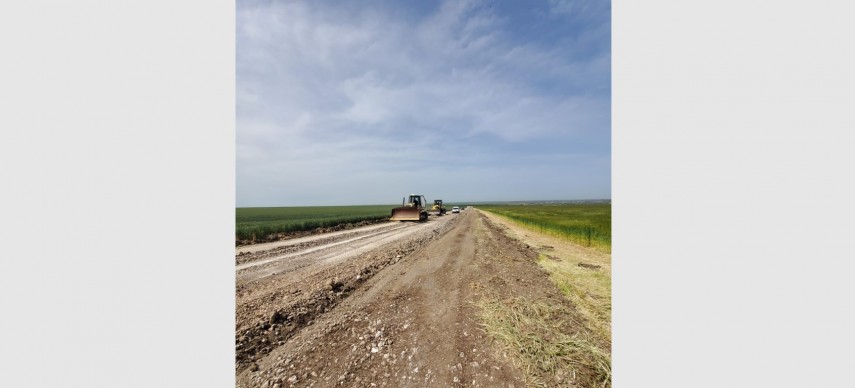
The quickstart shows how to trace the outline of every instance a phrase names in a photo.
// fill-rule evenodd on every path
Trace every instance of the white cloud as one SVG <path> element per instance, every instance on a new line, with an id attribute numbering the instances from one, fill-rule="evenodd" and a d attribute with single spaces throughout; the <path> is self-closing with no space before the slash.
<path id="1" fill-rule="evenodd" d="M 239 204 L 272 203 L 285 192 L 293 193 L 292 203 L 312 203 L 320 193 L 355 185 L 382 185 L 389 180 L 419 182 L 399 170 L 403 167 L 429 169 L 433 166 L 454 164 L 457 169 L 491 177 L 489 161 L 507 159 L 508 144 L 583 142 L 595 138 L 608 139 L 609 116 L 608 77 L 610 56 L 607 51 L 591 55 L 543 42 L 518 41 L 506 30 L 508 19 L 471 2 L 444 2 L 435 13 L 423 19 L 409 19 L 387 8 L 348 9 L 315 2 L 237 4 L 237 143 Z M 602 39 L 602 28 L 579 38 L 587 46 Z"/>

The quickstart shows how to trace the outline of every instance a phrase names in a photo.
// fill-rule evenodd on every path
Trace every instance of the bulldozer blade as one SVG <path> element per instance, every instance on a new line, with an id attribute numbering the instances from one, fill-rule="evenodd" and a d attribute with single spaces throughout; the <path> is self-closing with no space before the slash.
<path id="1" fill-rule="evenodd" d="M 392 209 L 390 221 L 421 221 L 421 217 L 420 210 L 415 207 L 401 207 Z"/>

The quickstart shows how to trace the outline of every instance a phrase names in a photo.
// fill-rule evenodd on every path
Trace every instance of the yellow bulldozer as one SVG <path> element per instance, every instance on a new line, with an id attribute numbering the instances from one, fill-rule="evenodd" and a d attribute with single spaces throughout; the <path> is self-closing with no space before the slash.
<path id="1" fill-rule="evenodd" d="M 443 207 L 443 200 L 439 199 L 435 199 L 433 207 L 432 210 L 439 216 L 446 214 L 446 208 Z"/>
<path id="2" fill-rule="evenodd" d="M 427 202 L 424 195 L 416 194 L 412 194 L 408 197 L 404 197 L 402 201 L 402 206 L 400 207 L 392 208 L 390 221 L 426 221 L 428 217 L 428 214 L 425 208 Z"/>

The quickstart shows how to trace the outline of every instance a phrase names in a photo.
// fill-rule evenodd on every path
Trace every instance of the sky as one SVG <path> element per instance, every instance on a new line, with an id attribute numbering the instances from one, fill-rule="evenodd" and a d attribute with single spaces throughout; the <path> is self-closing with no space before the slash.
<path id="1" fill-rule="evenodd" d="M 611 199 L 611 48 L 610 1 L 358 1 L 236 1 L 236 197 L 237 207 L 394 204 L 410 193 L 424 194 L 428 200 L 443 199 L 446 203 L 487 201 Z"/>

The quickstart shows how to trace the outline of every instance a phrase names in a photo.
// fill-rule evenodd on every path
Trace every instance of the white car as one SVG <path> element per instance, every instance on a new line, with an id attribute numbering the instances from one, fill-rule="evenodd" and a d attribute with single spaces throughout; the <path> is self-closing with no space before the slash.
<path id="1" fill-rule="evenodd" d="M 452 213 L 458 213 L 460 212 L 460 208 L 456 206 L 455 205 L 452 209 Z"/>

